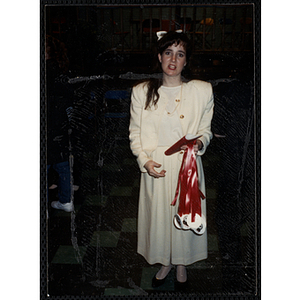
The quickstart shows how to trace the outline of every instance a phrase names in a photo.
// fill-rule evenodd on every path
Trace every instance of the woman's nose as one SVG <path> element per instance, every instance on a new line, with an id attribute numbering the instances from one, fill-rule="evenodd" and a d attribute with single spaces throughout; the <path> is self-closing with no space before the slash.
<path id="1" fill-rule="evenodd" d="M 175 61 L 176 59 L 176 54 L 172 54 L 172 61 Z"/>

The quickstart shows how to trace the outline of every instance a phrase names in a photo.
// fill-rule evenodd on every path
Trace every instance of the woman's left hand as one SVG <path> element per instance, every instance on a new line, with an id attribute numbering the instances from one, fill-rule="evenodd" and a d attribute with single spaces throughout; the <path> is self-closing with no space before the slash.
<path id="1" fill-rule="evenodd" d="M 197 153 L 197 152 L 203 148 L 203 144 L 201 140 L 197 140 L 195 144 L 194 145 L 194 151 L 196 155 Z M 181 148 L 181 150 L 185 150 L 187 147 L 187 145 L 183 145 Z"/>

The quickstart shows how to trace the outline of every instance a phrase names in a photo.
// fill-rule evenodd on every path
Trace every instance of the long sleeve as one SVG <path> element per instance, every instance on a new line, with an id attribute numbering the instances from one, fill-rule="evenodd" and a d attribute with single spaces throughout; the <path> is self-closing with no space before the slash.
<path id="1" fill-rule="evenodd" d="M 145 97 L 145 91 L 141 85 L 140 85 L 133 88 L 131 97 L 130 116 L 129 134 L 130 146 L 133 154 L 137 157 L 137 161 L 140 169 L 142 172 L 146 172 L 146 169 L 144 167 L 145 163 L 151 159 L 143 150 L 141 142 L 141 131 L 142 113 L 144 109 L 144 104 L 141 97 Z"/>
<path id="2" fill-rule="evenodd" d="M 201 140 L 203 144 L 203 148 L 196 154 L 201 155 L 203 155 L 205 152 L 213 136 L 211 129 L 211 123 L 213 115 L 214 105 L 214 99 L 213 92 L 211 84 L 210 83 L 210 88 L 209 101 L 208 101 L 202 118 L 200 124 L 197 135 L 198 134 L 199 134 L 203 135 L 199 138 Z"/>

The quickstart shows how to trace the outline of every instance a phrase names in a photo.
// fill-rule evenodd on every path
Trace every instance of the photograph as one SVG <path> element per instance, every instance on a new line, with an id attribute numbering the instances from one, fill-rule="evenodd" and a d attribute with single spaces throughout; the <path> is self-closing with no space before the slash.
<path id="1" fill-rule="evenodd" d="M 40 299 L 124 299 L 261 299 L 260 180 L 261 115 L 260 80 L 260 1 L 192 1 L 188 2 L 164 1 L 63 1 L 40 0 L 40 274 Z"/>

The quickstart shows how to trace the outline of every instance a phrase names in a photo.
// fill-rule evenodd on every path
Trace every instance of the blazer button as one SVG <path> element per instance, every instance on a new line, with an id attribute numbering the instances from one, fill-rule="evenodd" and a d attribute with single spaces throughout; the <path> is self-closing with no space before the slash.
<path id="1" fill-rule="evenodd" d="M 180 118 L 183 119 L 184 117 L 184 115 L 180 115 Z"/>
<path id="2" fill-rule="evenodd" d="M 180 154 L 183 154 L 184 152 L 185 151 L 180 151 Z"/>

